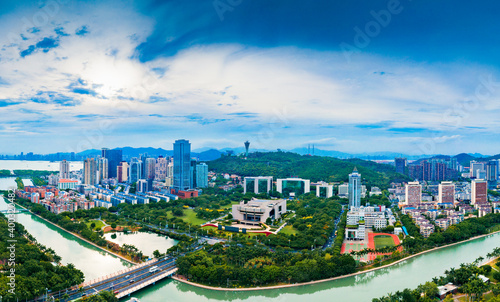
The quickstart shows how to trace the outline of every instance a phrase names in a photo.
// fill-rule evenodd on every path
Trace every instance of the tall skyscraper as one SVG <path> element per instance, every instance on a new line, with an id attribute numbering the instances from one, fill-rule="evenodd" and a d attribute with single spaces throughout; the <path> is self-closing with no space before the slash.
<path id="1" fill-rule="evenodd" d="M 99 178 L 99 182 L 105 179 L 108 179 L 109 177 L 109 162 L 107 158 L 100 157 L 98 162 Z"/>
<path id="2" fill-rule="evenodd" d="M 361 175 L 360 175 L 355 167 L 353 171 L 349 176 L 349 185 L 348 189 L 349 191 L 348 195 L 349 201 L 349 209 L 355 208 L 359 208 L 361 204 Z"/>
<path id="3" fill-rule="evenodd" d="M 143 162 L 144 167 L 143 171 L 144 170 L 143 178 L 149 180 L 151 180 L 155 178 L 155 173 L 156 159 L 152 158 L 147 158 L 146 157 L 145 162 Z"/>
<path id="4" fill-rule="evenodd" d="M 124 183 L 128 181 L 129 167 L 128 163 L 124 161 L 121 161 L 117 168 L 117 181 L 120 183 Z"/>
<path id="5" fill-rule="evenodd" d="M 438 199 L 439 203 L 454 203 L 455 201 L 455 186 L 453 182 L 441 182 L 438 187 Z"/>
<path id="6" fill-rule="evenodd" d="M 130 170 L 129 181 L 130 183 L 134 183 L 138 181 L 138 180 L 142 178 L 142 161 L 139 159 L 135 157 L 133 157 L 130 162 L 130 167 L 129 172 Z"/>
<path id="7" fill-rule="evenodd" d="M 199 188 L 204 188 L 208 187 L 208 166 L 206 163 L 196 164 L 196 187 Z"/>
<path id="8" fill-rule="evenodd" d="M 471 204 L 474 205 L 477 203 L 486 203 L 488 200 L 487 196 L 487 192 L 488 188 L 487 181 L 480 179 L 476 179 L 471 181 Z"/>
<path id="9" fill-rule="evenodd" d="M 406 171 L 407 159 L 405 158 L 395 158 L 395 164 L 396 172 L 402 174 L 406 174 L 405 171 Z"/>
<path id="10" fill-rule="evenodd" d="M 410 182 L 405 185 L 405 204 L 410 204 L 421 203 L 422 199 L 422 185 L 418 182 Z"/>
<path id="11" fill-rule="evenodd" d="M 62 179 L 68 179 L 70 178 L 69 173 L 70 172 L 69 167 L 69 162 L 65 161 L 67 160 L 62 160 L 60 163 L 60 169 L 59 178 Z"/>
<path id="12" fill-rule="evenodd" d="M 167 158 L 163 157 L 164 156 L 160 156 L 156 159 L 155 168 L 155 179 L 158 181 L 163 181 L 166 179 L 167 175 L 167 170 L 168 162 Z"/>
<path id="13" fill-rule="evenodd" d="M 84 184 L 90 185 L 94 185 L 97 184 L 97 164 L 94 158 L 86 158 L 84 162 Z"/>
<path id="14" fill-rule="evenodd" d="M 122 160 L 122 150 L 118 149 L 111 150 L 103 147 L 102 151 L 101 156 L 108 159 L 108 177 L 111 178 L 116 178 L 117 176 L 117 168 L 120 163 Z"/>
<path id="15" fill-rule="evenodd" d="M 174 181 L 173 185 L 174 189 L 181 190 L 187 190 L 191 189 L 190 176 L 191 157 L 190 150 L 191 146 L 188 140 L 180 139 L 182 140 L 176 140 L 174 144 L 174 163 L 173 167 L 174 171 L 173 175 Z"/>

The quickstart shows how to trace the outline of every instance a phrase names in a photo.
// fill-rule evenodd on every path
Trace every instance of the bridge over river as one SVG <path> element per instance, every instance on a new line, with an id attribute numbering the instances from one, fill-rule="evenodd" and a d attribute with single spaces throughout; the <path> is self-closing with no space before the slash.
<path id="1" fill-rule="evenodd" d="M 128 296 L 134 292 L 171 276 L 177 271 L 176 262 L 176 258 L 168 258 L 154 259 L 149 261 L 117 272 L 67 289 L 41 296 L 31 301 L 55 301 L 57 298 L 60 301 L 71 301 L 83 297 L 97 294 L 101 291 L 110 291 L 114 293 L 117 298 Z"/>

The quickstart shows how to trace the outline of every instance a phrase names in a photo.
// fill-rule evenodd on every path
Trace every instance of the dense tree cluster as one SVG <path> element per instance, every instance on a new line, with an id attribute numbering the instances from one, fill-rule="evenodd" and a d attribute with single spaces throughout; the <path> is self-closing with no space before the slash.
<path id="1" fill-rule="evenodd" d="M 177 259 L 178 272 L 193 281 L 207 284 L 226 287 L 249 286 L 259 286 L 269 284 L 305 282 L 313 280 L 323 279 L 347 274 L 355 272 L 355 261 L 350 255 L 333 255 L 325 251 L 305 251 L 298 253 L 292 253 L 280 248 L 273 252 L 266 248 L 259 246 L 242 246 L 232 242 L 227 247 L 220 244 L 207 247 L 208 251 L 202 250 Z"/>
<path id="2" fill-rule="evenodd" d="M 253 176 L 268 175 L 277 178 L 284 178 L 294 176 L 310 179 L 312 181 L 325 181 L 329 182 L 348 181 L 348 174 L 352 172 L 355 165 L 361 174 L 363 179 L 363 183 L 369 187 L 376 186 L 382 189 L 387 188 L 392 181 L 409 181 L 408 177 L 395 172 L 395 168 L 390 165 L 376 163 L 357 159 L 355 160 L 342 160 L 331 157 L 311 156 L 303 156 L 295 153 L 287 152 L 255 152 L 250 154 L 246 159 L 239 156 L 225 156 L 207 163 L 211 171 L 229 173 L 245 176 Z"/>
<path id="3" fill-rule="evenodd" d="M 45 293 L 45 289 L 56 291 L 76 285 L 84 281 L 84 277 L 83 273 L 70 264 L 66 266 L 58 265 L 53 265 L 52 262 L 57 262 L 61 259 L 53 251 L 37 243 L 33 237 L 27 233 L 22 225 L 16 223 L 13 234 L 15 239 L 15 266 L 9 265 L 10 252 L 7 248 L 11 244 L 7 241 L 12 238 L 8 229 L 8 224 L 4 216 L 0 213 L 0 272 L 0 296 L 6 301 L 11 301 L 31 299 Z M 10 279 L 9 280 L 10 269 L 15 269 L 15 296 L 8 292 Z"/>

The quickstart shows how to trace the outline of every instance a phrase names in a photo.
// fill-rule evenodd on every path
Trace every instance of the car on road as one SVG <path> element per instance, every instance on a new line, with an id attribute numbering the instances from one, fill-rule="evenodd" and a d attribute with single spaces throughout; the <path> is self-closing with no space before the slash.
<path id="1" fill-rule="evenodd" d="M 132 283 L 136 281 L 134 279 L 130 279 L 129 282 L 130 283 Z"/>
<path id="2" fill-rule="evenodd" d="M 130 275 L 126 275 L 125 278 L 126 279 L 130 278 Z"/>

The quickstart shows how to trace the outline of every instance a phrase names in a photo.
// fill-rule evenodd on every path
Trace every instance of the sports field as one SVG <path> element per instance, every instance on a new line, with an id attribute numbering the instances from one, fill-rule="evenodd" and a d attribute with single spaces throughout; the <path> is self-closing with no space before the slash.
<path id="1" fill-rule="evenodd" d="M 377 249 L 387 247 L 391 247 L 396 245 L 392 236 L 388 235 L 375 235 L 374 238 L 375 249 Z"/>

